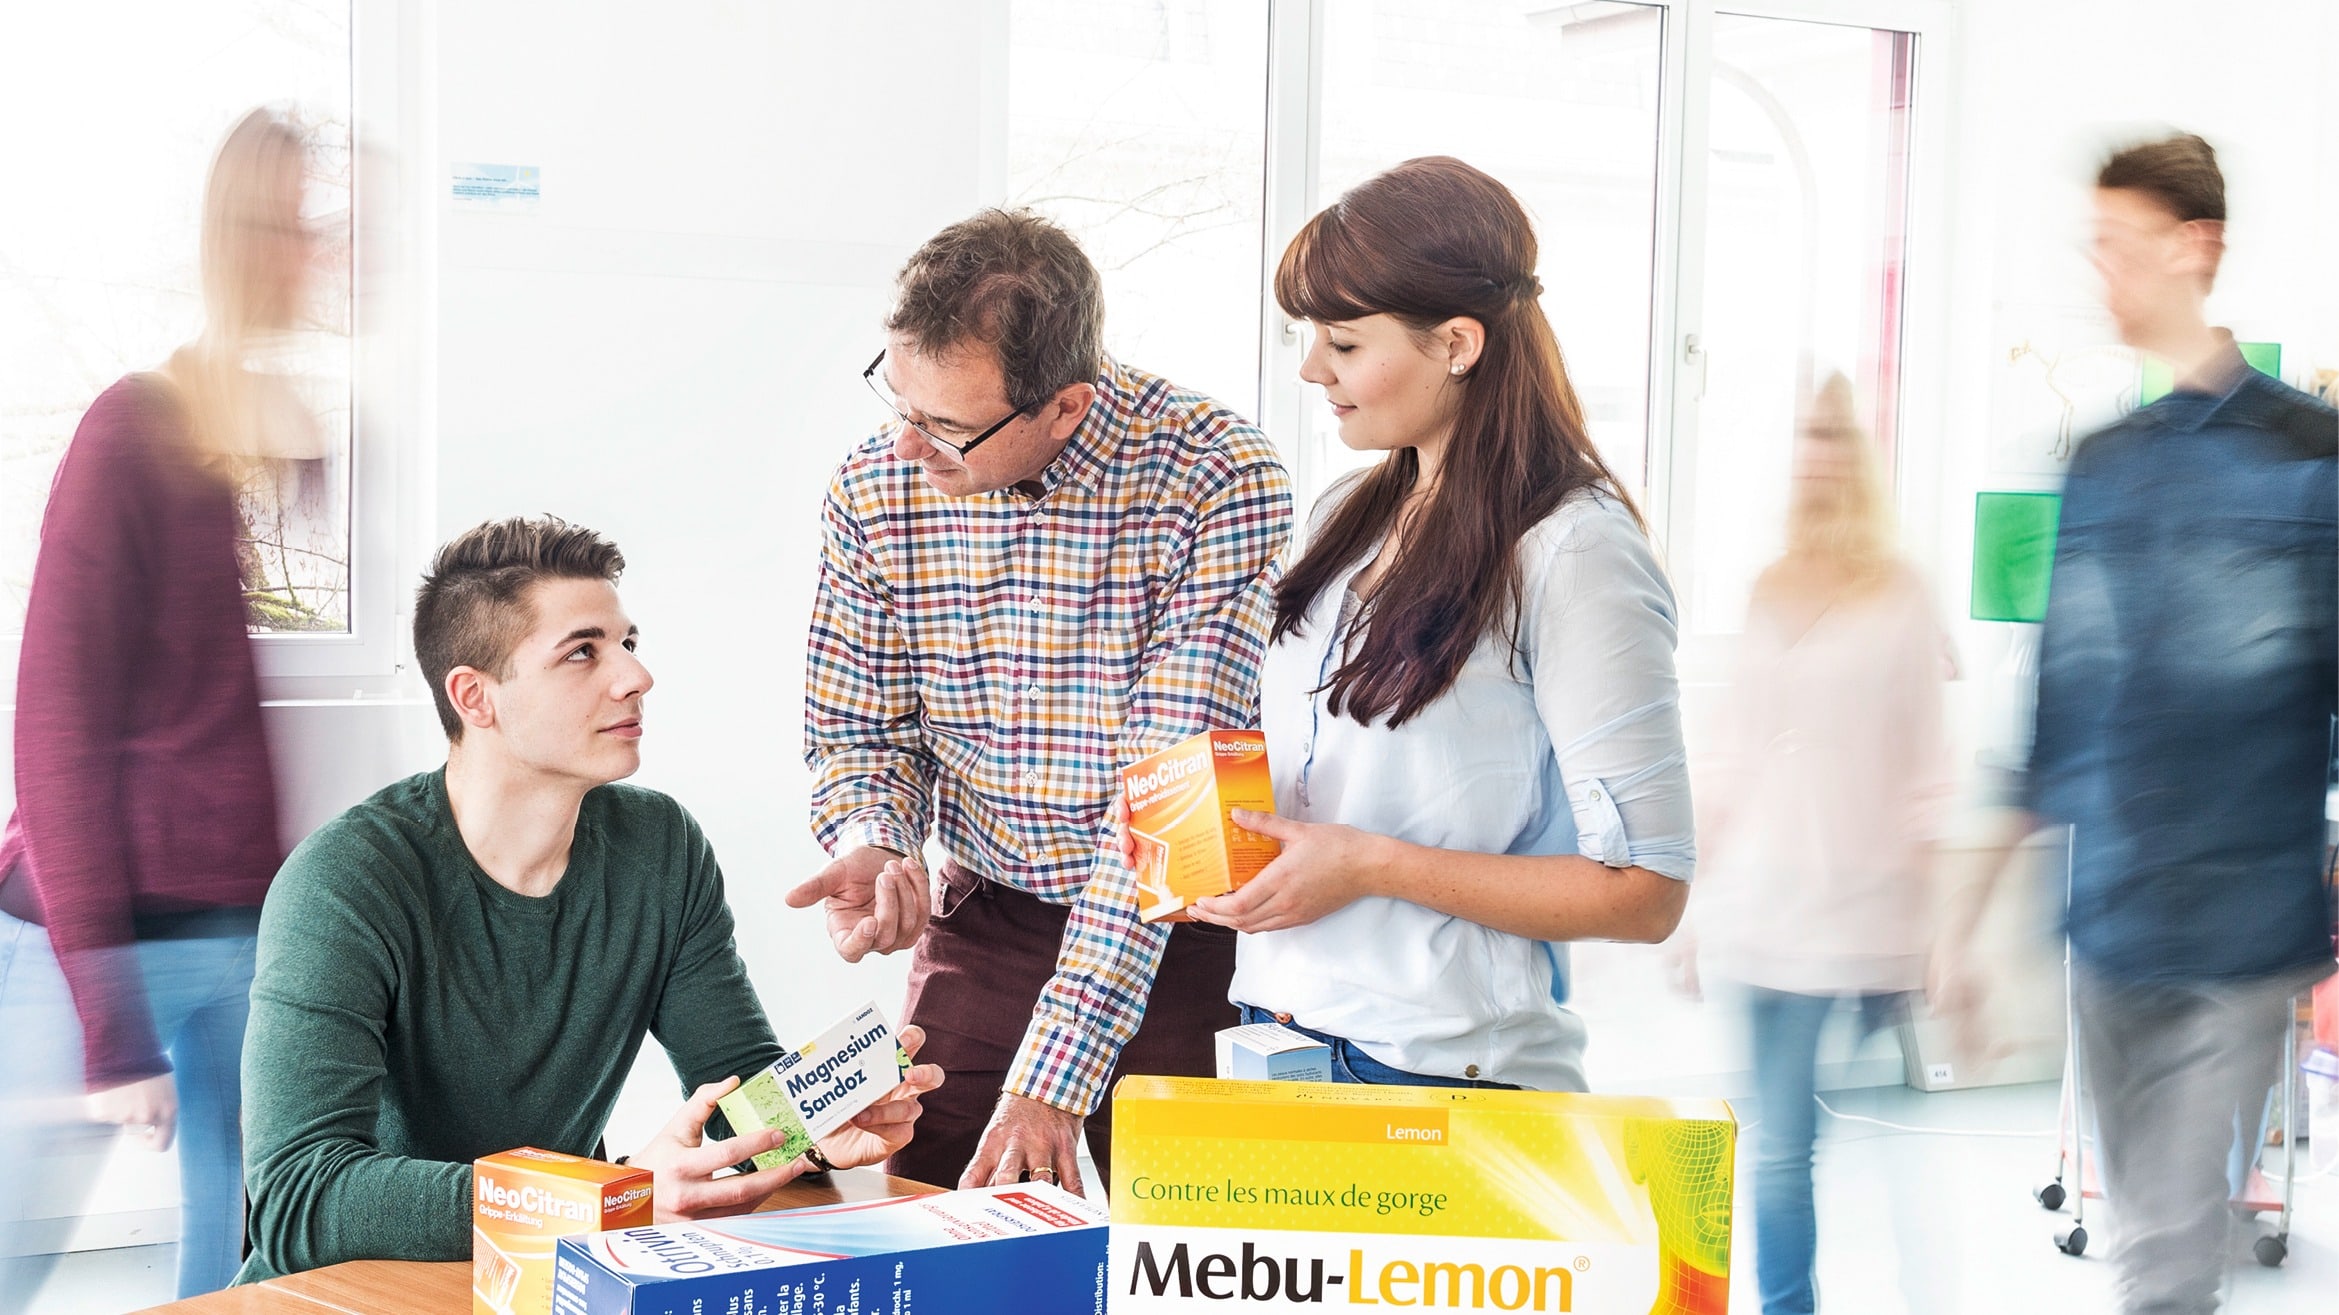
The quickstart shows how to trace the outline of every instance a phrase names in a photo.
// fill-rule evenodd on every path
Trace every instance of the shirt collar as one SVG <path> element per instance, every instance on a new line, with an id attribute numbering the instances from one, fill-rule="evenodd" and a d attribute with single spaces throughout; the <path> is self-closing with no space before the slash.
<path id="1" fill-rule="evenodd" d="M 1011 487 L 1036 500 L 1047 497 L 1066 484 L 1092 490 L 1128 437 L 1134 406 L 1134 391 L 1122 366 L 1107 355 L 1095 380 L 1096 397 L 1062 450 L 1036 478 L 1037 492 L 1032 492 L 1033 480 Z"/>
<path id="2" fill-rule="evenodd" d="M 2211 421 L 2239 394 L 2250 385 L 2258 373 L 2241 354 L 2229 330 L 2220 328 L 2215 330 L 2221 346 L 2194 378 L 2183 383 L 2168 395 L 2168 399 L 2178 403 L 2168 421 L 2176 429 L 2197 430 Z"/>

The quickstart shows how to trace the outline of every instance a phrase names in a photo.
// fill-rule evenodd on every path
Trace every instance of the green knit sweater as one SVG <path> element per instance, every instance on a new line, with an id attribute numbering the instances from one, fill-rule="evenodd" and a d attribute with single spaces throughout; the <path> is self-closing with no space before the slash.
<path id="1" fill-rule="evenodd" d="M 567 872 L 548 896 L 519 896 L 483 874 L 464 845 L 450 810 L 442 768 L 392 785 L 318 830 L 289 857 L 266 897 L 243 1061 L 245 1164 L 254 1249 L 239 1282 L 362 1258 L 457 1260 L 470 1257 L 471 1160 L 522 1145 L 592 1155 L 646 1033 L 659 1038 L 687 1089 L 766 1066 L 781 1053 L 736 951 L 719 868 L 698 824 L 669 797 L 620 784 L 594 789 L 583 801 Z"/>

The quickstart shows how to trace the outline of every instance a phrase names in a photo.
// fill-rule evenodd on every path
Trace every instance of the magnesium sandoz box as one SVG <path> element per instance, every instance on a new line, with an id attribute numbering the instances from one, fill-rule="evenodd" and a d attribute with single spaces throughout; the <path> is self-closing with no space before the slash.
<path id="1" fill-rule="evenodd" d="M 1100 1208 L 1051 1184 L 1029 1183 L 629 1229 L 561 1239 L 553 1309 L 559 1315 L 1023 1315 L 1093 1315 L 1106 1309 L 1106 1220 Z"/>
<path id="2" fill-rule="evenodd" d="M 1277 842 L 1235 826 L 1230 815 L 1235 808 L 1272 812 L 1275 804 L 1262 732 L 1213 729 L 1123 768 L 1122 778 L 1130 810 L 1140 914 L 1148 922 L 1189 921 L 1188 907 L 1197 899 L 1231 892 L 1271 862 L 1280 851 Z"/>
<path id="3" fill-rule="evenodd" d="M 493 1154 L 474 1161 L 473 1315 L 544 1315 L 548 1312 L 556 1241 L 562 1235 L 649 1224 L 653 1217 L 653 1174 L 649 1171 L 531 1147 Z"/>
<path id="4" fill-rule="evenodd" d="M 1710 1315 L 1727 1310 L 1734 1120 L 1723 1102 L 1461 1089 L 1129 1077 L 1114 1092 L 1109 1309 L 1123 1312 L 1375 1307 L 1632 1315 Z"/>
<path id="5" fill-rule="evenodd" d="M 1262 1022 L 1223 1029 L 1216 1033 L 1216 1075 L 1221 1079 L 1331 1082 L 1330 1045 L 1277 1023 Z"/>
<path id="6" fill-rule="evenodd" d="M 754 1157 L 755 1167 L 769 1169 L 792 1162 L 814 1143 L 893 1090 L 911 1065 L 882 1012 L 872 1002 L 719 1098 L 718 1104 L 737 1134 L 783 1127 L 789 1135 L 783 1145 Z"/>

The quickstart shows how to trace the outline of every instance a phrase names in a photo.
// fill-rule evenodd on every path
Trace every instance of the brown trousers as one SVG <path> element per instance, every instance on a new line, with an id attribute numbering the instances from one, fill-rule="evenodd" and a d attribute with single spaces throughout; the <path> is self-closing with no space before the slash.
<path id="1" fill-rule="evenodd" d="M 889 1173 L 952 1188 L 973 1158 L 1044 985 L 1053 975 L 1070 910 L 945 863 L 933 919 L 913 953 L 904 1019 L 928 1033 L 920 1061 L 938 1063 L 948 1077 L 943 1088 L 922 1098 L 923 1109 L 913 1141 L 886 1164 Z M 1215 1069 L 1215 1033 L 1240 1021 L 1227 996 L 1235 961 L 1235 933 L 1206 924 L 1184 923 L 1173 927 L 1140 1027 L 1118 1058 L 1104 1096 L 1086 1121 L 1088 1145 L 1104 1184 L 1110 1184 L 1111 1084 L 1125 1074 L 1211 1076 Z"/>

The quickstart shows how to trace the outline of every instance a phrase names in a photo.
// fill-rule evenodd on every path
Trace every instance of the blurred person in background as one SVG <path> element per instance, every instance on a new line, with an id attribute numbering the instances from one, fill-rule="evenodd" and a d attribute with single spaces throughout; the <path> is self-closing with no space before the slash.
<path id="1" fill-rule="evenodd" d="M 1936 840 L 1953 783 L 1944 733 L 1943 680 L 1954 675 L 1929 588 L 1897 548 L 1891 508 L 1872 442 L 1857 425 L 1851 384 L 1832 374 L 1810 401 L 1795 448 L 1785 553 L 1756 580 L 1738 653 L 1735 682 L 1700 834 L 1707 867 L 1675 951 L 1687 988 L 1696 993 L 1699 976 L 1730 983 L 1745 1009 L 1760 1113 L 1755 1188 L 1755 1264 L 1764 1315 L 1801 1315 L 1815 1310 L 1816 1222 L 1813 1185 L 1818 1051 L 1825 1024 L 1841 1008 L 1851 1008 L 1861 1037 L 1899 1021 L 1927 979 Z"/>
<path id="2" fill-rule="evenodd" d="M 2277 1078 L 2290 997 L 2333 972 L 2332 917 L 2322 886 L 2326 784 L 2339 661 L 2339 412 L 2252 369 L 2203 311 L 2224 251 L 2225 183 L 2210 144 L 2188 133 L 2114 152 L 2096 177 L 2093 258 L 2122 341 L 2169 364 L 2174 391 L 2084 441 L 2069 467 L 2041 646 L 2039 689 L 2023 827 L 2071 824 L 2069 935 L 2081 1074 L 2095 1114 L 2104 1184 L 2117 1224 L 2112 1255 L 2122 1312 L 2213 1312 L 2232 1226 L 2229 1157 L 2239 1139 L 2254 1159 L 2266 1093 Z"/>
<path id="3" fill-rule="evenodd" d="M 22 1310 L 45 1280 L 115 1130 L 156 1151 L 178 1146 L 183 1192 L 177 1291 L 184 1297 L 226 1286 L 238 1266 L 243 1232 L 239 1068 L 260 903 L 283 854 L 250 638 L 237 490 L 251 461 L 307 446 L 315 427 L 282 381 L 244 368 L 254 345 L 292 324 L 303 310 L 313 246 L 301 215 L 308 155 L 303 132 L 277 112 L 256 109 L 230 130 L 210 171 L 200 220 L 204 329 L 156 371 L 130 374 L 95 400 L 61 461 L 46 512 L 22 640 L 14 740 L 17 807 L 0 844 L 0 1029 L 10 1053 L 0 1072 L 0 1158 L 11 1174 L 0 1248 L 0 1309 Z"/>

